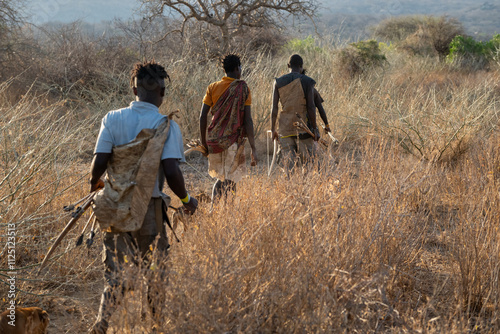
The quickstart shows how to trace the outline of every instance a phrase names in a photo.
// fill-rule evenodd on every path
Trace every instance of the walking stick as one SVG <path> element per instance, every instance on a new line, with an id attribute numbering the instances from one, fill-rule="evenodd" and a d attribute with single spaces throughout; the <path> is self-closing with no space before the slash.
<path id="1" fill-rule="evenodd" d="M 75 212 L 72 213 L 72 217 L 68 224 L 65 227 L 51 247 L 48 251 L 43 260 L 37 273 L 37 277 L 41 271 L 44 267 L 47 261 L 58 246 L 62 240 L 66 235 L 75 225 L 78 220 L 88 208 L 91 204 L 93 200 L 93 196 L 85 196 L 88 197 L 82 206 L 77 208 Z"/>
<path id="2" fill-rule="evenodd" d="M 268 177 L 271 175 L 274 165 L 276 161 L 277 150 L 278 144 L 278 138 L 275 138 L 273 141 L 273 157 L 271 163 L 271 164 L 269 167 L 268 173 Z"/>

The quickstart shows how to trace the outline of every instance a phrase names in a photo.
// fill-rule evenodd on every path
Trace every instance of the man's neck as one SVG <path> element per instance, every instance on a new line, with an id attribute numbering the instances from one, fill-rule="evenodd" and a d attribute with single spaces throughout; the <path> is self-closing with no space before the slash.
<path id="1" fill-rule="evenodd" d="M 303 71 L 299 68 L 290 68 L 290 73 L 299 73 L 299 74 Z"/>
<path id="2" fill-rule="evenodd" d="M 136 101 L 145 102 L 152 104 L 159 108 L 159 106 L 162 104 L 160 103 L 159 103 L 158 99 L 142 98 L 141 100 L 137 95 L 136 97 Z"/>
<path id="3" fill-rule="evenodd" d="M 233 79 L 239 79 L 237 73 L 231 72 L 227 73 L 226 72 L 226 76 Z"/>

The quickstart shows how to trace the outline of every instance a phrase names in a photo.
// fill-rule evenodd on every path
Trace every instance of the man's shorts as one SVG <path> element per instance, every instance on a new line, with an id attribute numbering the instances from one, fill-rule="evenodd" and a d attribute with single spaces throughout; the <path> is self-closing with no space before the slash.
<path id="1" fill-rule="evenodd" d="M 288 160 L 294 163 L 297 158 L 298 157 L 303 164 L 308 161 L 312 158 L 314 150 L 314 142 L 313 138 L 300 139 L 296 136 L 280 138 L 280 144 L 279 155 L 284 164 Z"/>

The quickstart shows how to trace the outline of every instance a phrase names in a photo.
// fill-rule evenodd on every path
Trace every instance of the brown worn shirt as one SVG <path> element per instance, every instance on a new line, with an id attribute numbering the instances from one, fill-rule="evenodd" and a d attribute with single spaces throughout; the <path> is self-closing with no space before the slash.
<path id="1" fill-rule="evenodd" d="M 281 137 L 287 137 L 297 135 L 297 129 L 293 124 L 299 120 L 298 115 L 310 126 L 307 116 L 307 100 L 306 102 L 307 91 L 314 87 L 315 81 L 308 76 L 293 72 L 291 72 L 276 79 L 276 86 L 279 92 L 280 101 L 282 108 L 278 115 L 278 132 Z"/>

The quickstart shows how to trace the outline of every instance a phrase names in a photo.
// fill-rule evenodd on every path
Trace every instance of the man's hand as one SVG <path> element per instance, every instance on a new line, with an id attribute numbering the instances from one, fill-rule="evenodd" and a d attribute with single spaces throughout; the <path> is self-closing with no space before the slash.
<path id="1" fill-rule="evenodd" d="M 190 199 L 188 203 L 183 204 L 184 206 L 184 213 L 187 214 L 191 215 L 196 211 L 198 204 L 198 202 L 196 198 L 192 197 L 190 197 Z"/>
<path id="2" fill-rule="evenodd" d="M 103 180 L 102 179 L 98 179 L 98 181 L 94 183 L 95 182 L 90 181 L 91 185 L 90 189 L 90 193 L 91 193 L 100 189 L 104 188 L 105 185 Z"/>
<path id="3" fill-rule="evenodd" d="M 331 132 L 331 131 L 330 127 L 327 123 L 324 128 L 324 131 L 327 132 Z"/>
<path id="4" fill-rule="evenodd" d="M 279 135 L 277 131 L 273 131 L 272 136 L 272 140 L 277 140 L 279 139 Z"/>
<path id="5" fill-rule="evenodd" d="M 208 145 L 205 138 L 203 138 L 199 141 L 201 141 L 201 146 L 204 147 L 206 154 L 207 152 L 206 156 L 208 156 Z"/>
<path id="6" fill-rule="evenodd" d="M 320 139 L 320 135 L 319 130 L 317 127 L 313 129 L 314 139 L 314 141 L 318 141 Z"/>
<path id="7" fill-rule="evenodd" d="M 252 150 L 251 155 L 251 166 L 256 166 L 258 162 L 257 154 L 256 154 L 255 150 Z"/>

